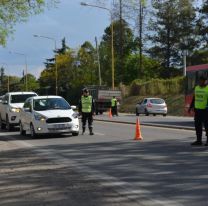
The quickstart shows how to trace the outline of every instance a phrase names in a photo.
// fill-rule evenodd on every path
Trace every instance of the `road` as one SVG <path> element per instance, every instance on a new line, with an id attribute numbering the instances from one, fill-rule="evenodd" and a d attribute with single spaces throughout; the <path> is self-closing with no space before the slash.
<path id="1" fill-rule="evenodd" d="M 139 117 L 141 125 L 147 125 L 161 127 L 177 128 L 180 129 L 194 130 L 194 124 L 193 117 L 184 117 L 170 116 L 164 117 L 160 115 L 155 116 L 149 115 L 151 116 L 140 115 Z M 117 117 L 109 118 L 108 112 L 103 115 L 99 115 L 95 116 L 95 119 L 99 120 L 104 121 L 121 122 L 131 124 L 135 124 L 136 120 L 137 116 L 136 118 L 135 114 L 127 114 L 123 113 L 119 114 L 119 117 Z"/>
<path id="2" fill-rule="evenodd" d="M 186 206 L 193 206 L 198 205 L 203 206 L 208 205 L 207 197 L 208 181 L 207 169 L 208 171 L 207 159 L 208 147 L 191 147 L 190 144 L 195 138 L 195 133 L 191 130 L 183 130 L 167 128 L 145 126 L 141 126 L 143 141 L 134 141 L 135 124 L 124 124 L 108 122 L 95 121 L 95 135 L 91 136 L 87 134 L 74 137 L 67 135 L 51 137 L 41 137 L 33 140 L 29 137 L 19 136 L 18 131 L 9 132 L 1 131 L 0 136 L 1 161 L 0 174 L 0 204 L 5 206 L 44 205 L 100 206 L 108 205 L 115 206 L 137 205 L 138 206 L 176 206 L 181 205 Z"/>

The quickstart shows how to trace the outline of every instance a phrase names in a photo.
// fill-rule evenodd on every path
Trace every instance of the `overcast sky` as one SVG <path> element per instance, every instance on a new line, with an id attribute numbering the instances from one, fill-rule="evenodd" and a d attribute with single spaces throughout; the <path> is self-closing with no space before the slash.
<path id="1" fill-rule="evenodd" d="M 46 58 L 51 58 L 53 54 L 54 44 L 52 40 L 40 38 L 34 38 L 34 34 L 51 37 L 56 39 L 57 47 L 61 47 L 61 41 L 65 36 L 67 45 L 76 49 L 85 41 L 89 41 L 94 44 L 95 35 L 100 40 L 104 32 L 104 30 L 110 23 L 110 16 L 108 12 L 99 8 L 85 7 L 80 5 L 81 0 L 60 0 L 60 3 L 57 8 L 52 8 L 37 16 L 31 17 L 27 23 L 23 23 L 16 25 L 15 30 L 16 30 L 12 38 L 8 39 L 8 42 L 6 48 L 0 47 L 0 66 L 4 65 L 7 69 L 6 74 L 20 76 L 25 68 L 25 57 L 14 53 L 15 52 L 26 54 L 28 65 L 28 72 L 38 77 L 45 66 L 43 63 Z M 93 1 L 88 0 L 87 3 L 93 3 Z"/>

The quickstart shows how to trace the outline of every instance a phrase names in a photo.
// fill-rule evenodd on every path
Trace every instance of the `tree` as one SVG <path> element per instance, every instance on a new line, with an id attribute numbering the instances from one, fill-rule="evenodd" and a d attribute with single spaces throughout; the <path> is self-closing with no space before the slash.
<path id="1" fill-rule="evenodd" d="M 40 88 L 39 83 L 34 75 L 30 74 L 27 74 L 28 90 L 29 91 L 33 91 L 37 92 L 39 89 Z M 25 76 L 23 76 L 20 81 L 20 87 L 21 91 L 25 91 Z"/>
<path id="2" fill-rule="evenodd" d="M 110 26 L 105 29 L 105 33 L 100 44 L 100 53 L 102 77 L 109 87 L 111 84 L 111 62 L 110 64 L 111 58 L 111 26 Z M 116 84 L 120 83 L 125 81 L 124 70 L 119 67 L 120 61 L 119 62 L 120 46 L 120 42 L 119 40 L 120 32 L 119 26 L 120 22 L 119 21 L 115 21 L 113 22 L 114 26 L 114 45 L 115 67 L 115 80 Z M 135 44 L 133 32 L 129 26 L 128 23 L 123 20 L 123 48 L 124 60 L 132 53 L 135 47 Z"/>
<path id="3" fill-rule="evenodd" d="M 55 0 L 5 0 L 1 0 L 0 3 L 0 45 L 4 45 L 6 44 L 6 40 L 10 34 L 14 32 L 14 27 L 16 23 L 25 21 L 32 15 L 38 14 L 43 11 L 45 6 L 48 5 L 47 2 L 53 5 L 55 4 L 59 1 Z"/>
<path id="4" fill-rule="evenodd" d="M 165 77 L 170 77 L 171 72 L 171 68 L 175 66 L 179 66 L 181 62 L 181 55 L 180 51 L 183 49 L 192 50 L 196 46 L 196 42 L 194 37 L 195 31 L 194 23 L 195 19 L 195 11 L 192 4 L 189 0 L 171 0 L 173 1 L 165 0 L 161 1 L 153 0 L 153 6 L 154 10 L 153 15 L 149 23 L 150 34 L 148 37 L 151 42 L 153 46 L 148 50 L 152 58 L 155 58 L 160 61 L 162 66 L 166 68 L 166 72 Z M 183 43 L 186 39 L 189 43 L 185 44 Z"/>
<path id="5" fill-rule="evenodd" d="M 199 35 L 201 36 L 202 44 L 203 47 L 206 48 L 208 44 L 208 0 L 204 0 L 202 6 L 200 10 L 199 8 L 199 12 L 200 16 L 197 22 L 197 24 L 199 31 Z"/>
<path id="6" fill-rule="evenodd" d="M 187 57 L 187 63 L 188 61 L 190 65 L 196 65 L 203 64 L 207 64 L 208 60 L 208 50 L 206 49 L 201 49 L 194 51 L 194 53 L 190 56 Z"/>
<path id="7" fill-rule="evenodd" d="M 145 0 L 124 0 L 126 1 L 120 0 L 115 0 L 117 1 L 113 1 L 113 10 L 114 21 L 119 21 L 119 46 L 120 44 L 117 60 L 120 63 L 117 65 L 117 69 L 121 72 L 123 72 L 123 66 L 125 62 L 124 41 L 125 41 L 124 30 L 123 22 L 130 22 L 132 25 L 132 19 L 135 23 L 135 27 L 138 34 L 137 41 L 134 42 L 138 44 L 137 45 L 139 54 L 138 62 L 139 60 L 138 68 L 136 74 L 140 74 L 140 77 L 144 76 L 143 75 L 143 59 L 144 41 L 144 37 L 143 39 L 144 33 L 144 26 L 146 11 L 146 7 L 147 1 Z M 105 0 L 97 0 L 97 3 L 104 3 L 107 1 Z"/>
<path id="8" fill-rule="evenodd" d="M 125 70 L 125 79 L 124 83 L 128 85 L 129 84 L 134 80 L 137 79 L 143 79 L 148 80 L 152 78 L 158 78 L 161 76 L 162 70 L 160 63 L 148 57 L 144 56 L 142 57 L 143 61 L 143 71 L 140 70 L 139 73 L 138 72 L 138 68 L 140 63 L 139 57 L 140 59 L 140 54 L 131 54 L 126 60 L 124 66 Z M 141 72 L 143 73 L 141 75 L 140 71 Z M 134 74 L 137 74 L 138 73 L 138 75 L 138 76 Z M 139 78 L 137 77 L 139 76 Z"/>
<path id="9" fill-rule="evenodd" d="M 66 44 L 65 36 L 62 40 L 62 47 L 61 48 L 56 50 L 56 53 L 59 54 L 65 54 L 66 52 L 69 48 Z"/>
<path id="10" fill-rule="evenodd" d="M 84 42 L 78 52 L 77 60 L 79 61 L 78 74 L 80 78 L 79 80 L 82 85 L 89 85 L 98 84 L 98 72 L 96 63 L 95 59 L 96 55 L 96 51 L 95 49 L 90 42 L 86 41 L 87 42 Z"/>
<path id="11" fill-rule="evenodd" d="M 4 76 L 5 74 L 4 69 L 5 71 L 4 67 L 1 67 L 0 72 L 0 78 L 1 84 L 2 86 Z"/>

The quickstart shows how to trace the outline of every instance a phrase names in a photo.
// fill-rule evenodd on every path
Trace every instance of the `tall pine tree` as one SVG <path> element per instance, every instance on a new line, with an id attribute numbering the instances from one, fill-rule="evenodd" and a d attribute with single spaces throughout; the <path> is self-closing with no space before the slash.
<path id="1" fill-rule="evenodd" d="M 155 58 L 161 62 L 161 64 L 165 69 L 163 76 L 167 78 L 171 76 L 172 68 L 181 64 L 182 60 L 181 54 L 183 49 L 191 50 L 195 47 L 196 43 L 194 40 L 195 23 L 195 11 L 193 7 L 193 2 L 189 0 L 163 0 L 159 1 L 156 0 L 152 1 L 153 9 L 153 16 L 149 23 L 149 28 L 150 32 L 149 36 L 148 36 L 152 46 L 149 50 L 151 57 Z"/>

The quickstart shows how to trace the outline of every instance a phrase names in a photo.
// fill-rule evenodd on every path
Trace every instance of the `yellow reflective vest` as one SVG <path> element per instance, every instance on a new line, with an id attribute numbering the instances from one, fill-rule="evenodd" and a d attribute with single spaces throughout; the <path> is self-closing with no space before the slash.
<path id="1" fill-rule="evenodd" d="M 82 112 L 87 113 L 93 112 L 92 111 L 92 96 L 88 95 L 90 96 L 82 96 L 81 99 L 82 108 Z"/>
<path id="2" fill-rule="evenodd" d="M 111 106 L 114 107 L 116 106 L 116 102 L 117 102 L 116 98 L 112 98 L 114 99 L 111 99 Z"/>
<path id="3" fill-rule="evenodd" d="M 206 109 L 208 105 L 208 86 L 203 87 L 197 86 L 195 88 L 195 108 L 198 109 Z"/>

